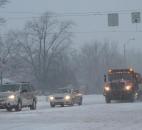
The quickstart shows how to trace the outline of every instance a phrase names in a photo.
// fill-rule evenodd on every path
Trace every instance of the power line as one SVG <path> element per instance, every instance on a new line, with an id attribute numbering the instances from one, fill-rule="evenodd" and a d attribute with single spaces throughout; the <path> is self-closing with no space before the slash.
<path id="1" fill-rule="evenodd" d="M 89 34 L 102 33 L 142 33 L 142 30 L 137 31 L 133 30 L 94 30 L 96 31 L 88 32 L 82 31 L 78 31 L 72 32 L 74 31 L 68 32 L 65 33 L 79 34 L 87 34 L 91 35 Z M 4 34 L 0 34 L 0 37 L 4 37 L 2 36 L 6 37 L 9 36 L 9 33 L 4 33 L 6 34 L 2 33 Z M 53 35 L 59 32 L 49 32 L 51 33 L 47 33 L 47 35 Z M 36 33 L 24 33 L 27 34 L 32 35 L 36 35 Z"/>
<path id="2" fill-rule="evenodd" d="M 106 11 L 90 12 L 78 12 L 62 13 L 52 13 L 48 14 L 49 16 L 54 17 L 82 17 L 93 16 L 102 15 L 106 15 L 110 13 L 114 13 L 125 14 L 130 14 L 132 12 L 142 12 L 142 9 L 138 10 L 140 9 L 136 9 L 132 10 L 126 10 L 110 11 Z M 20 12 L 16 11 L 14 12 L 11 11 L 7 12 L 0 12 L 0 14 L 28 14 L 32 15 L 30 14 L 39 15 L 37 16 L 21 17 L 22 16 L 18 17 L 8 17 L 8 19 L 26 19 L 33 18 L 37 18 L 41 17 L 42 13 L 43 14 L 45 13 L 33 12 Z"/>
<path id="3" fill-rule="evenodd" d="M 70 12 L 60 13 L 56 13 L 56 15 L 69 15 L 70 17 L 70 15 L 74 15 L 79 14 L 77 15 L 88 14 L 101 14 L 112 13 L 116 12 L 114 13 L 126 13 L 133 12 L 142 11 L 142 9 L 132 9 L 128 10 L 123 10 L 109 11 L 94 11 L 80 12 Z M 1 15 L 2 13 L 5 14 L 39 14 L 37 15 L 45 14 L 41 12 L 37 12 L 27 11 L 28 12 L 24 11 L 7 11 L 3 12 L 0 12 Z M 54 13 L 52 14 L 52 13 L 49 15 L 55 15 Z"/>

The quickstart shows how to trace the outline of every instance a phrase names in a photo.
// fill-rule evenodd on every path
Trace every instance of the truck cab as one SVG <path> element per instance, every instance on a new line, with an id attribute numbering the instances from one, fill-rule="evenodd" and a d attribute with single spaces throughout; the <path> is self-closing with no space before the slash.
<path id="1" fill-rule="evenodd" d="M 106 77 L 106 74 L 104 77 L 104 82 L 105 82 L 104 84 L 103 93 L 105 97 L 106 103 L 110 103 L 112 99 L 113 100 L 127 100 L 131 102 L 133 102 L 135 99 L 138 93 L 137 93 L 139 88 L 138 86 L 141 81 L 141 76 L 140 74 L 135 72 L 132 68 L 128 69 L 109 69 Z"/>

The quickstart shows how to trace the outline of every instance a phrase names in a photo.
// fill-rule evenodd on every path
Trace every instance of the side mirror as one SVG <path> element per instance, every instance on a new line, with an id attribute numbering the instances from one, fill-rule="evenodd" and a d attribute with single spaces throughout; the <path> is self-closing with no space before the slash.
<path id="1" fill-rule="evenodd" d="M 104 75 L 104 82 L 108 81 L 107 80 L 106 75 Z"/>

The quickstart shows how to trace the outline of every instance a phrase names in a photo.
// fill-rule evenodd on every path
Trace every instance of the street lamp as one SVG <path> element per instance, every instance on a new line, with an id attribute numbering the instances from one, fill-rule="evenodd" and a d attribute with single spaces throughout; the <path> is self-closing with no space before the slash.
<path id="1" fill-rule="evenodd" d="M 124 58 L 127 64 L 126 50 L 126 45 L 129 44 L 130 41 L 135 40 L 135 38 L 132 38 L 128 39 L 126 43 L 123 44 L 124 56 Z"/>

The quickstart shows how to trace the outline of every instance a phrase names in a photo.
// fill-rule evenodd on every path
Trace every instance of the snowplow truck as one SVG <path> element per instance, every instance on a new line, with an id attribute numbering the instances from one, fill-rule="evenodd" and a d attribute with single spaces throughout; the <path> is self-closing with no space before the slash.
<path id="1" fill-rule="evenodd" d="M 111 100 L 124 100 L 128 101 L 133 102 L 138 98 L 136 97 L 142 97 L 138 95 L 142 93 L 139 92 L 139 84 L 141 84 L 142 83 L 142 79 L 140 74 L 135 72 L 132 68 L 128 69 L 109 69 L 107 75 L 104 75 L 104 81 L 105 83 L 103 89 L 103 94 L 105 97 L 106 104 L 107 103 L 111 103 Z"/>

